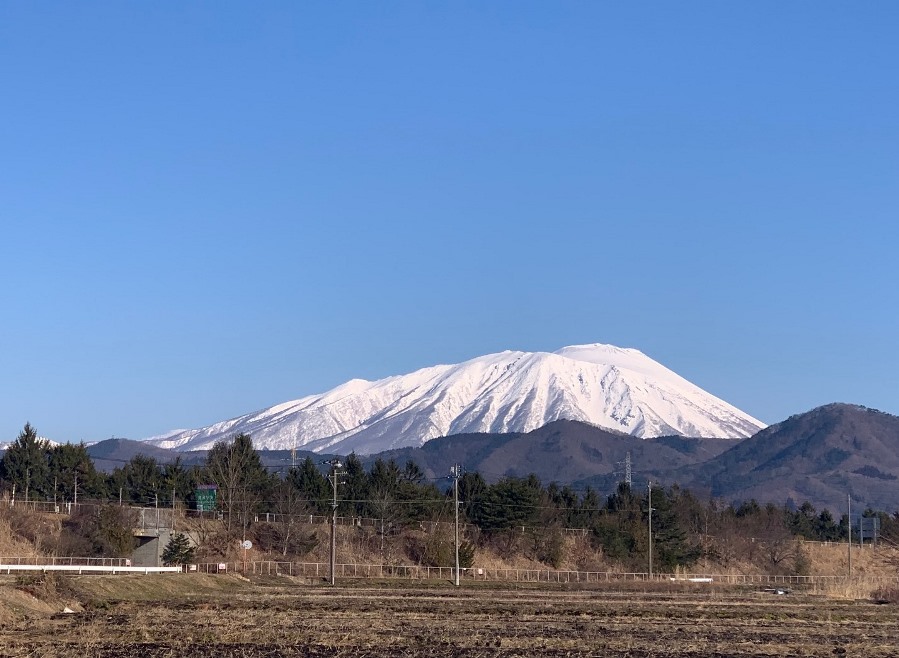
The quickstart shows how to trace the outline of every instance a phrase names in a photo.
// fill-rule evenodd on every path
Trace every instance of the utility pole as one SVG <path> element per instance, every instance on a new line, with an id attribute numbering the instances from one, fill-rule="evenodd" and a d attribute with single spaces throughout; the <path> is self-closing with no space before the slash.
<path id="1" fill-rule="evenodd" d="M 649 538 L 648 547 L 648 574 L 649 580 L 652 580 L 653 571 L 652 568 L 652 515 L 653 507 L 652 509 L 651 480 L 648 484 L 648 540 Z"/>
<path id="2" fill-rule="evenodd" d="M 852 547 L 852 534 L 851 511 L 851 494 L 847 494 L 848 510 L 847 520 L 848 538 L 847 546 L 848 554 L 848 575 L 851 579 L 852 573 L 852 555 L 851 551 Z"/>
<path id="3" fill-rule="evenodd" d="M 30 468 L 26 468 L 26 479 L 25 494 L 25 498 L 26 506 L 29 501 L 30 475 Z"/>
<path id="4" fill-rule="evenodd" d="M 337 493 L 338 479 L 340 474 L 338 469 L 341 467 L 340 461 L 336 459 L 325 462 L 331 465 L 331 473 L 330 477 L 333 495 L 332 500 L 332 514 L 330 544 L 330 584 L 334 586 L 336 578 L 336 536 L 337 514 L 338 503 L 337 502 Z"/>
<path id="5" fill-rule="evenodd" d="M 449 469 L 454 480 L 454 498 L 455 520 L 455 572 L 454 583 L 456 587 L 460 587 L 460 571 L 459 548 L 459 480 L 461 472 L 461 466 L 456 464 Z"/>
<path id="6" fill-rule="evenodd" d="M 176 503 L 176 488 L 173 484 L 172 495 L 172 506 L 170 526 L 170 531 L 174 532 L 175 523 Z"/>
<path id="7" fill-rule="evenodd" d="M 76 474 L 75 472 L 74 479 L 74 499 L 73 501 L 76 508 L 77 506 L 78 483 L 78 481 L 77 472 Z"/>

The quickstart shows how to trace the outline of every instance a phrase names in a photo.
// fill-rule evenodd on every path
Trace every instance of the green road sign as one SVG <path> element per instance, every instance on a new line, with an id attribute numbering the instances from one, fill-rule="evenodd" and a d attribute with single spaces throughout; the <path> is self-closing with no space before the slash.
<path id="1" fill-rule="evenodd" d="M 217 499 L 217 485 L 199 485 L 195 491 L 195 495 L 197 503 L 197 511 L 215 511 Z"/>

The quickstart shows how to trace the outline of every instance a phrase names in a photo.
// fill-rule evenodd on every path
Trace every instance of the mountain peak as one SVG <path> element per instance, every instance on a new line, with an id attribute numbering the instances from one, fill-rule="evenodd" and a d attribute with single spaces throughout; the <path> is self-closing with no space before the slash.
<path id="1" fill-rule="evenodd" d="M 250 434 L 258 447 L 277 449 L 298 447 L 319 452 L 368 454 L 406 446 L 419 446 L 431 439 L 449 434 L 527 432 L 559 419 L 575 420 L 643 438 L 667 435 L 730 438 L 746 438 L 764 426 L 761 422 L 700 389 L 638 350 L 597 343 L 565 347 L 553 352 L 506 351 L 478 357 L 459 364 L 427 367 L 408 374 L 389 377 L 377 381 L 353 380 L 320 395 L 309 396 L 203 428 L 151 440 L 156 446 L 186 450 L 208 448 L 216 441 L 241 431 Z"/>

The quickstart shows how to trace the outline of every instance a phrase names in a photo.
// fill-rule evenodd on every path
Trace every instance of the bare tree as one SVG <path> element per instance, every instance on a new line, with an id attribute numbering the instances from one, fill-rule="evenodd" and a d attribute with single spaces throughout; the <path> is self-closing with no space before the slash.
<path id="1" fill-rule="evenodd" d="M 309 514 L 309 504 L 305 497 L 290 481 L 282 480 L 276 487 L 274 493 L 274 508 L 281 525 L 282 554 L 286 555 L 293 539 L 299 516 L 305 516 Z"/>
<path id="2" fill-rule="evenodd" d="M 228 515 L 227 526 L 229 533 L 233 530 L 233 517 L 237 515 L 244 532 L 248 526 L 251 518 L 264 494 L 270 488 L 271 480 L 265 470 L 249 436 L 245 434 L 238 434 L 229 441 L 216 442 L 207 457 L 206 467 L 208 475 L 218 486 L 220 507 Z"/>

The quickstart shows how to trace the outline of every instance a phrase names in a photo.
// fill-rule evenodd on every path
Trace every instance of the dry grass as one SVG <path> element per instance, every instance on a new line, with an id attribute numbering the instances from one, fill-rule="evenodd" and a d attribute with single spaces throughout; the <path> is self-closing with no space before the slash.
<path id="1" fill-rule="evenodd" d="M 701 656 L 894 656 L 899 608 L 802 595 L 778 596 L 756 591 L 675 587 L 625 591 L 617 587 L 567 590 L 532 587 L 432 587 L 306 586 L 282 577 L 252 583 L 231 577 L 182 576 L 127 579 L 79 577 L 70 586 L 87 600 L 84 614 L 47 616 L 0 627 L 0 657 L 41 656 L 101 656 L 110 658 L 180 656 L 246 656 L 367 656 L 375 658 L 414 656 L 585 656 L 682 658 Z"/>
<path id="2" fill-rule="evenodd" d="M 58 525 L 47 520 L 45 515 L 7 507 L 0 500 L 0 556 L 25 556 L 29 557 L 41 554 L 41 546 L 54 542 L 58 532 Z"/>
<path id="3" fill-rule="evenodd" d="M 812 565 L 813 571 L 816 575 L 829 575 L 842 576 L 848 573 L 849 549 L 845 543 L 837 543 L 828 545 L 811 543 L 805 543 L 804 549 Z M 862 547 L 854 545 L 852 549 L 852 574 L 862 576 L 891 573 L 898 575 L 897 570 L 888 564 L 890 557 L 896 555 L 896 549 L 886 546 L 879 546 L 875 548 L 869 544 Z"/>

